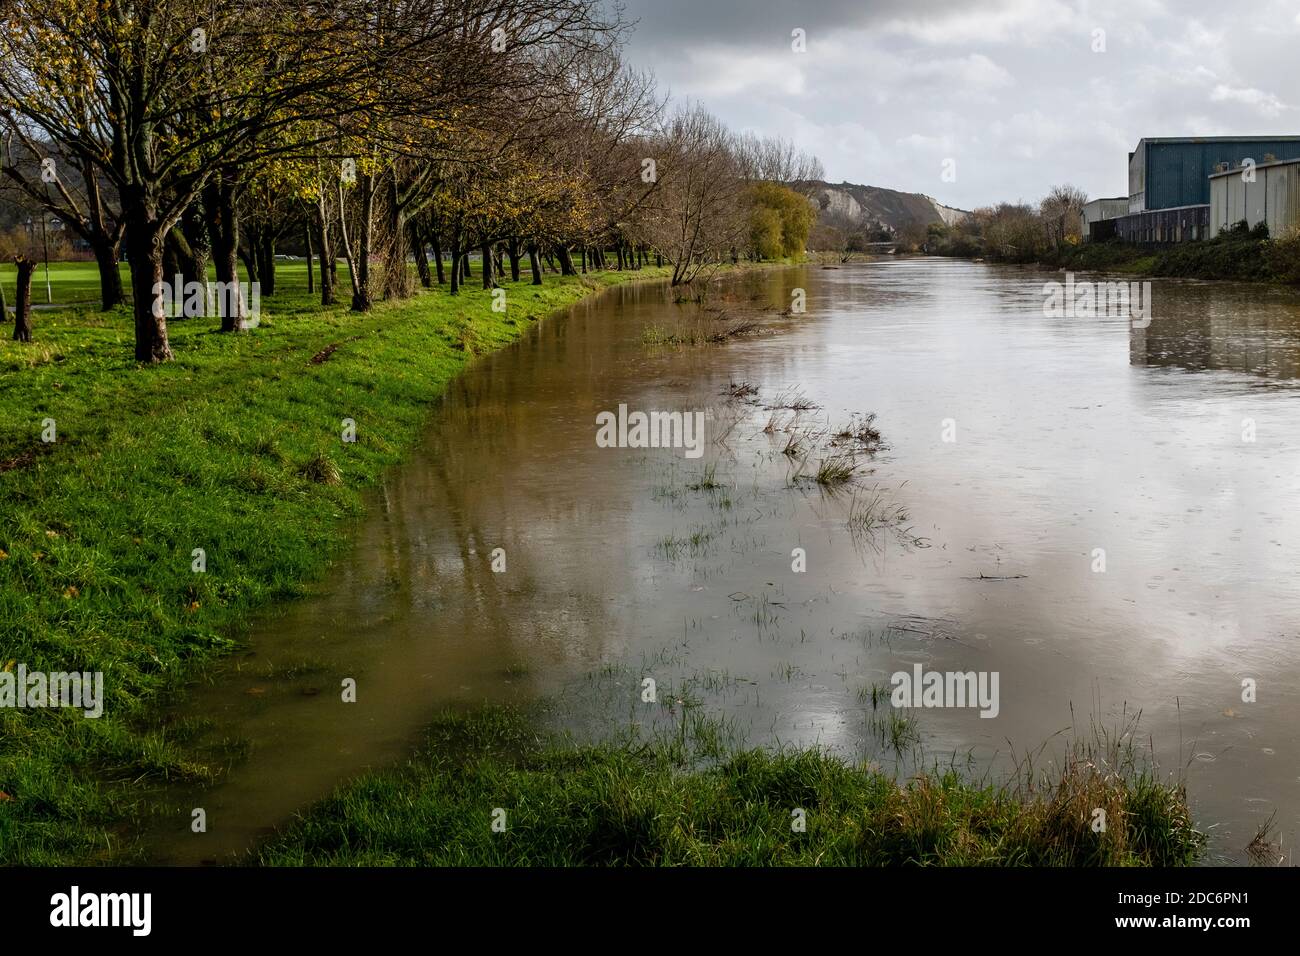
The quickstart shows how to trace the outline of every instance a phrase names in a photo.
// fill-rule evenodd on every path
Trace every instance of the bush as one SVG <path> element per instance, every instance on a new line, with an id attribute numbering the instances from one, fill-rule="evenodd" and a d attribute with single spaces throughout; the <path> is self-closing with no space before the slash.
<path id="1" fill-rule="evenodd" d="M 1300 283 L 1300 225 L 1292 229 L 1286 236 L 1271 241 L 1266 247 L 1265 254 L 1270 268 L 1275 277 L 1280 281 L 1291 283 Z"/>

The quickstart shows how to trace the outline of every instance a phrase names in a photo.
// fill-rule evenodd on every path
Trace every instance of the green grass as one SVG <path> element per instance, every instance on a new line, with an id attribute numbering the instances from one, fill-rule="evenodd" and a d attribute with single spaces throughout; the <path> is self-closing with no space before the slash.
<path id="1" fill-rule="evenodd" d="M 403 768 L 368 775 L 312 808 L 260 851 L 256 861 L 264 865 L 586 866 L 763 865 L 880 866 L 903 865 L 1186 865 L 1198 859 L 1204 838 L 1193 828 L 1182 790 L 1140 772 L 1112 773 L 1081 751 L 1047 782 L 998 787 L 968 784 L 950 772 L 921 775 L 901 785 L 870 767 L 858 767 L 818 750 L 734 750 L 705 765 L 683 764 L 681 746 L 671 741 L 576 746 L 559 738 L 540 737 L 524 714 L 492 708 L 472 715 L 447 714 L 433 726 L 424 752 Z M 1106 810 L 1107 826 L 1099 833 L 1092 825 L 1097 807 Z M 492 831 L 493 813 L 504 809 L 505 832 Z M 792 829 L 795 810 L 804 810 L 805 833 Z"/>
<path id="2" fill-rule="evenodd" d="M 472 356 L 512 342 L 530 322 L 604 286 L 667 272 L 654 269 L 566 278 L 548 275 L 542 287 L 507 282 L 508 312 L 492 313 L 489 294 L 473 286 L 456 299 L 438 290 L 358 316 L 342 306 L 324 310 L 306 291 L 303 264 L 281 263 L 277 295 L 262 300 L 262 324 L 250 333 L 218 335 L 210 319 L 170 321 L 175 361 L 150 368 L 133 363 L 130 313 L 37 312 L 32 344 L 0 341 L 0 668 L 21 661 L 31 671 L 102 670 L 107 698 L 104 717 L 89 720 L 68 709 L 0 709 L 0 864 L 58 864 L 114 860 L 132 852 L 128 835 L 141 788 L 172 780 L 205 779 L 215 771 L 188 752 L 184 735 L 158 722 L 158 704 L 208 661 L 233 649 L 252 610 L 295 596 L 324 572 L 362 510 L 362 493 L 416 441 L 431 404 Z M 77 270 L 95 275 L 93 262 L 59 272 L 62 290 L 77 290 Z M 55 419 L 57 442 L 41 442 L 42 421 Z M 190 570 L 196 547 L 206 550 L 207 573 Z M 356 443 L 340 440 L 345 417 L 356 421 Z M 332 346 L 338 348 L 316 365 L 310 360 Z"/>
<path id="3" fill-rule="evenodd" d="M 87 262 L 49 262 L 49 287 L 54 305 L 66 305 L 77 302 L 98 303 L 100 299 L 99 276 L 96 263 L 92 260 Z M 13 263 L 0 261 L 0 284 L 3 288 L 6 303 L 12 310 L 16 299 L 16 268 Z M 32 280 L 32 302 L 38 306 L 47 304 L 47 293 L 45 263 L 38 262 Z M 123 262 L 119 267 L 124 290 L 130 291 L 129 267 Z"/>

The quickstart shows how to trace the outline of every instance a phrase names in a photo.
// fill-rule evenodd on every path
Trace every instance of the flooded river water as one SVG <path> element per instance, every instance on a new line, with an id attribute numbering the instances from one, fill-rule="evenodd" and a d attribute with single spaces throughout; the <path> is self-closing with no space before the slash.
<path id="1" fill-rule="evenodd" d="M 1184 773 L 1198 823 L 1210 829 L 1212 859 L 1245 862 L 1245 845 L 1271 813 L 1288 848 L 1300 817 L 1300 294 L 1255 286 L 1155 280 L 1151 325 L 1134 329 L 1126 318 L 1045 318 L 1043 282 L 1060 277 L 1032 269 L 933 259 L 885 259 L 835 268 L 795 267 L 729 278 L 713 287 L 703 313 L 656 283 L 623 286 L 536 326 L 516 345 L 474 363 L 433 413 L 423 445 L 376 492 L 353 545 L 312 595 L 258 621 L 242 655 L 181 705 L 247 753 L 211 791 L 170 795 L 178 810 L 149 840 L 158 862 L 229 861 L 308 803 L 365 769 L 400 762 L 437 710 L 504 700 L 553 699 L 554 722 L 586 736 L 672 721 L 665 699 L 722 720 L 739 743 L 821 745 L 896 773 L 936 763 L 995 778 L 1061 730 L 1120 726 L 1138 710 L 1141 749 L 1153 749 L 1164 773 Z M 920 709 L 904 747 L 882 730 L 869 690 L 919 663 L 928 670 L 998 673 L 997 716 L 970 708 Z M 598 448 L 595 416 L 618 408 L 707 412 L 707 443 L 700 459 L 679 449 Z M 859 458 L 858 480 L 837 492 L 801 479 L 836 452 L 828 436 L 869 412 L 887 447 Z M 751 314 L 761 315 L 767 332 L 699 348 L 648 345 L 646 331 Z M 806 460 L 781 453 L 794 433 L 807 434 Z M 206 808 L 208 833 L 190 833 L 190 806 Z M 655 679 L 661 705 L 642 703 L 643 678 Z M 357 703 L 340 702 L 340 680 L 357 680 Z M 801 288 L 808 311 L 781 317 Z M 872 507 L 888 526 L 851 521 Z M 731 383 L 751 383 L 757 394 L 728 395 Z"/>

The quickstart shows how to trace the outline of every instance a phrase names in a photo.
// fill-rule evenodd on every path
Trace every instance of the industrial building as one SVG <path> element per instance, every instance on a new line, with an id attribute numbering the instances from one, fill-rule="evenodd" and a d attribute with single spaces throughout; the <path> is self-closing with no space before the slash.
<path id="1" fill-rule="evenodd" d="M 1211 235 L 1217 235 L 1221 229 L 1244 221 L 1252 228 L 1262 222 L 1267 224 L 1271 236 L 1284 236 L 1300 223 L 1300 160 L 1293 159 L 1227 169 L 1209 176 Z"/>
<path id="2" fill-rule="evenodd" d="M 1092 232 L 1093 224 L 1108 222 L 1128 213 L 1128 197 L 1094 199 L 1086 203 L 1080 210 L 1080 233 L 1084 240 L 1107 238 L 1110 236 L 1103 234 L 1094 236 Z M 1112 227 L 1108 234 L 1114 235 Z"/>
<path id="3" fill-rule="evenodd" d="M 1297 221 L 1294 204 L 1300 200 L 1292 161 L 1300 160 L 1300 136 L 1282 136 L 1142 138 L 1128 158 L 1129 194 L 1124 212 L 1115 212 L 1114 200 L 1099 200 L 1096 217 L 1082 218 L 1085 239 L 1102 239 L 1114 236 L 1131 243 L 1169 244 L 1217 236 L 1220 226 L 1255 216 L 1270 223 L 1270 231 L 1287 229 Z M 1271 169 L 1265 182 L 1249 189 L 1228 186 L 1225 170 L 1241 175 L 1242 165 Z M 1215 187 L 1224 219 L 1216 219 L 1212 210 L 1211 183 L 1222 177 L 1226 180 Z M 1238 207 L 1248 214 L 1231 218 Z M 1285 197 L 1279 191 L 1289 189 Z"/>
<path id="4" fill-rule="evenodd" d="M 1210 204 L 1208 176 L 1220 169 L 1238 167 L 1248 158 L 1258 164 L 1281 160 L 1300 159 L 1300 136 L 1257 136 L 1253 137 L 1202 137 L 1141 139 L 1129 158 L 1129 213 Z"/>

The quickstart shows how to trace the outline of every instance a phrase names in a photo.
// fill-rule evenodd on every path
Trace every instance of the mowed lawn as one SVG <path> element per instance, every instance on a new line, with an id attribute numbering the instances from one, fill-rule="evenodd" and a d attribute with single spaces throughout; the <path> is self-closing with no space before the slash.
<path id="1" fill-rule="evenodd" d="M 48 265 L 48 289 L 45 262 L 38 263 L 32 279 L 32 301 L 38 307 L 80 304 L 94 305 L 100 302 L 99 272 L 94 260 L 86 262 L 53 262 Z M 282 289 L 287 293 L 306 291 L 306 264 L 304 259 L 279 260 L 277 271 L 277 293 Z M 16 268 L 12 262 L 0 262 L 0 283 L 3 287 L 5 302 L 12 310 L 16 297 Z M 119 268 L 124 290 L 130 295 L 130 276 L 128 263 L 120 263 Z M 342 260 L 339 264 L 339 280 L 343 287 L 347 286 L 347 265 Z M 241 263 L 239 270 L 241 281 L 246 281 L 246 273 Z M 215 270 L 209 267 L 209 276 L 215 281 Z M 313 260 L 314 269 L 319 270 L 318 260 Z"/>

